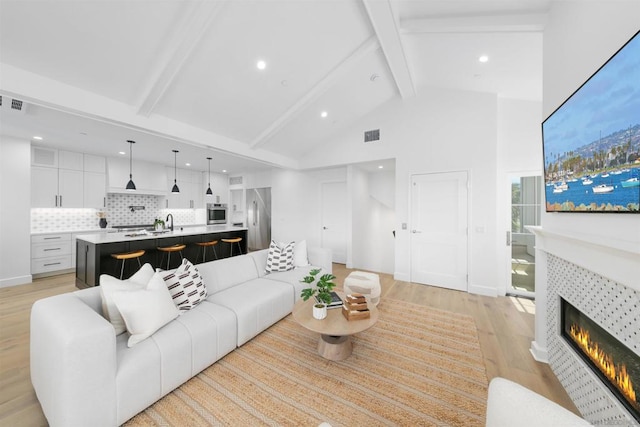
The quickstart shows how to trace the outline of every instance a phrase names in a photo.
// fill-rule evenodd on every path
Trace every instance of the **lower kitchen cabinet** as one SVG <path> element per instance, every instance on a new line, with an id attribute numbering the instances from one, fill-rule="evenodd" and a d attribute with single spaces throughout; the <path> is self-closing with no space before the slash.
<path id="1" fill-rule="evenodd" d="M 37 274 L 50 273 L 60 270 L 66 270 L 72 268 L 72 245 L 71 233 L 61 233 L 57 234 L 31 235 L 31 275 Z"/>

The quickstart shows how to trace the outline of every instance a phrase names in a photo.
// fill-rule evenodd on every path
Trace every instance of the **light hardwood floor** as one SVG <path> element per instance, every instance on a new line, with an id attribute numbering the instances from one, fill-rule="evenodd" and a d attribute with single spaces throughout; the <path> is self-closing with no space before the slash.
<path id="1" fill-rule="evenodd" d="M 509 297 L 492 298 L 417 284 L 397 281 L 391 275 L 381 274 L 382 298 L 391 298 L 472 316 L 476 321 L 488 379 L 499 376 L 513 380 L 541 394 L 578 414 L 575 407 L 548 366 L 535 361 L 529 353 L 529 348 L 534 336 L 534 303 L 528 300 Z M 35 280 L 30 284 L 0 289 L 0 426 L 46 426 L 47 424 L 30 382 L 29 367 L 29 317 L 31 305 L 38 299 L 75 290 L 73 273 Z M 334 264 L 334 273 L 337 277 L 336 283 L 341 284 L 351 270 L 340 264 Z"/>

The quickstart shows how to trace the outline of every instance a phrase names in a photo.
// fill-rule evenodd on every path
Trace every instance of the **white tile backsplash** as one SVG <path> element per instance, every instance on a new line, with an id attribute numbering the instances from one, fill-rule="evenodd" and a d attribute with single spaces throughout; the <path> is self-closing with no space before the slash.
<path id="1" fill-rule="evenodd" d="M 174 218 L 174 225 L 178 226 L 200 224 L 205 224 L 206 220 L 205 209 L 163 209 L 165 198 L 160 196 L 133 194 L 107 194 L 107 207 L 101 210 L 97 209 L 31 208 L 31 233 L 37 233 L 63 231 L 85 231 L 99 228 L 99 222 L 98 212 L 102 211 L 106 213 L 107 227 L 133 225 L 151 225 L 156 218 L 165 219 L 170 212 Z M 144 206 L 144 210 L 136 210 L 132 212 L 129 206 Z"/>

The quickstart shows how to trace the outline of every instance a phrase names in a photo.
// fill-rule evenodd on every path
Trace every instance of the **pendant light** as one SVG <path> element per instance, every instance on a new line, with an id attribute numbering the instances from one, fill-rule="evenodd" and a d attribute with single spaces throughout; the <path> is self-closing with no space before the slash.
<path id="1" fill-rule="evenodd" d="M 126 186 L 126 190 L 131 191 L 136 191 L 136 187 L 133 181 L 132 180 L 132 147 L 135 142 L 136 141 L 131 140 L 127 140 L 127 141 L 130 145 L 130 175 L 129 173 L 130 179 Z"/>
<path id="2" fill-rule="evenodd" d="M 212 159 L 211 157 L 207 157 L 208 163 L 209 163 L 208 167 L 208 171 L 209 179 L 208 188 L 206 191 L 206 195 L 211 196 L 213 195 L 211 188 L 210 181 L 211 181 L 210 170 L 210 162 Z"/>
<path id="3" fill-rule="evenodd" d="M 172 150 L 174 153 L 174 184 L 171 191 L 173 193 L 179 193 L 180 191 L 177 185 L 177 165 L 176 167 L 177 156 L 178 150 Z"/>

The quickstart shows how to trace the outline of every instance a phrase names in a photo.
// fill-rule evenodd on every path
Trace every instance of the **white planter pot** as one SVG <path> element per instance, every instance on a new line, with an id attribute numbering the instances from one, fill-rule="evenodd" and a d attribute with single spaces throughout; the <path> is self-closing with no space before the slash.
<path id="1" fill-rule="evenodd" d="M 316 319 L 321 320 L 327 317 L 327 308 L 325 304 L 314 304 L 313 309 L 313 317 Z"/>

